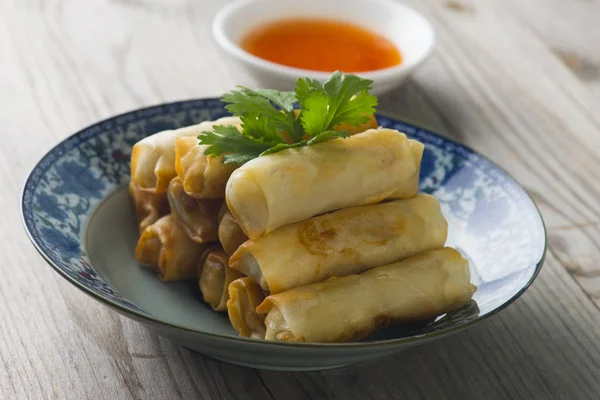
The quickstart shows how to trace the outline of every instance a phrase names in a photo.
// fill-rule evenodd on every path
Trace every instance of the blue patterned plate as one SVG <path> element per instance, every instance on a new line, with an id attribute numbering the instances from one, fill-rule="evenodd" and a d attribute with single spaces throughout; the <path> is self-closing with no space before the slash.
<path id="1" fill-rule="evenodd" d="M 501 310 L 522 294 L 535 278 L 543 262 L 546 244 L 544 224 L 535 204 L 523 188 L 498 166 L 464 146 L 415 125 L 387 115 L 376 115 L 380 125 L 402 131 L 426 145 L 421 172 L 421 190 L 437 197 L 449 222 L 449 245 L 456 247 L 470 260 L 472 280 L 478 287 L 472 303 L 460 310 L 426 323 L 391 328 L 360 342 L 339 344 L 290 343 L 272 342 L 237 337 L 228 322 L 226 315 L 217 314 L 199 301 L 191 285 L 187 283 L 161 283 L 151 273 L 137 265 L 133 256 L 137 233 L 126 187 L 129 177 L 129 160 L 133 144 L 147 135 L 228 115 L 218 98 L 171 103 L 139 110 L 103 121 L 76 133 L 53 148 L 34 168 L 25 184 L 22 196 L 22 213 L 26 229 L 35 247 L 49 264 L 68 281 L 100 302 L 185 346 L 215 358 L 238 364 L 270 369 L 301 370 L 330 368 L 366 360 L 416 345 L 469 326 Z"/>

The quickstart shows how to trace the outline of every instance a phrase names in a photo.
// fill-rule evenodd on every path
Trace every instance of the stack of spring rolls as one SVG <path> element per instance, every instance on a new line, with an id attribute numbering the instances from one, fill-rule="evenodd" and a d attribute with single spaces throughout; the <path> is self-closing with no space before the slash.
<path id="1" fill-rule="evenodd" d="M 240 119 L 229 117 L 151 136 L 137 143 L 132 154 L 130 189 L 141 233 L 135 253 L 138 261 L 154 268 L 161 280 L 198 279 L 203 298 L 217 311 L 226 311 L 233 326 L 241 336 L 285 341 L 340 342 L 358 340 L 389 324 L 429 319 L 454 310 L 469 302 L 476 288 L 470 282 L 468 263 L 456 250 L 446 247 L 447 224 L 436 198 L 418 192 L 420 167 L 423 145 L 394 130 L 378 128 L 374 118 L 362 126 L 353 128 L 351 137 L 283 151 L 254 159 L 239 167 L 223 163 L 222 157 L 204 156 L 205 146 L 198 144 L 197 135 L 217 124 L 240 125 Z"/>

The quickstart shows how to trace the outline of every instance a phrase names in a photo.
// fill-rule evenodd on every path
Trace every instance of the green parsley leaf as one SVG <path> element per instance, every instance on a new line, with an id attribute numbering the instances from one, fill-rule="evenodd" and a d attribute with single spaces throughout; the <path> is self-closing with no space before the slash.
<path id="1" fill-rule="evenodd" d="M 249 89 L 241 86 L 220 98 L 226 105 L 226 109 L 242 119 L 241 131 L 232 126 L 214 126 L 212 131 L 206 131 L 198 136 L 199 142 L 208 146 L 204 154 L 217 156 L 224 155 L 225 162 L 242 164 L 254 158 L 292 148 L 317 144 L 331 139 L 349 137 L 349 133 L 334 131 L 335 127 L 342 123 L 357 126 L 366 122 L 373 113 L 377 104 L 377 97 L 368 94 L 373 82 L 356 76 L 335 71 L 323 85 L 315 79 L 307 78 L 298 79 L 294 92 L 285 92 L 269 89 Z M 292 139 L 294 143 L 285 143 L 283 131 Z M 293 109 L 296 103 L 300 103 L 300 111 Z"/>
<path id="2" fill-rule="evenodd" d="M 336 71 L 320 88 L 316 81 L 305 80 L 298 85 L 300 90 L 295 94 L 301 101 L 302 112 L 300 116 L 305 132 L 310 136 L 315 136 L 325 131 L 331 130 L 342 122 L 355 126 L 359 125 L 368 121 L 368 115 L 373 114 L 377 103 L 377 97 L 369 94 L 373 81 L 364 79 L 352 74 L 346 74 Z"/>
<path id="3" fill-rule="evenodd" d="M 271 148 L 260 154 L 260 156 L 271 154 L 287 149 L 301 147 L 318 143 L 330 140 L 338 137 L 342 138 L 346 138 L 350 136 L 348 132 L 331 131 L 327 131 L 315 136 L 308 140 L 303 140 L 303 141 L 291 144 L 282 143 L 275 146 Z"/>
<path id="4" fill-rule="evenodd" d="M 297 101 L 296 96 L 294 92 L 283 92 L 271 89 L 254 89 L 253 92 L 264 97 L 268 99 L 277 105 L 283 110 L 290 112 L 293 112 L 294 106 Z"/>
<path id="5" fill-rule="evenodd" d="M 329 130 L 331 131 L 326 131 L 319 134 L 313 137 L 309 140 L 307 141 L 307 145 L 312 145 L 326 141 L 336 138 L 347 138 L 351 136 L 348 132 L 344 132 Z"/>
<path id="6" fill-rule="evenodd" d="M 296 141 L 302 140 L 303 128 L 301 123 L 294 111 L 294 106 L 297 102 L 296 94 L 293 92 L 280 91 L 271 89 L 255 89 L 253 92 L 266 98 L 281 108 L 281 109 L 286 115 L 288 124 L 290 125 L 290 131 L 287 131 L 287 128 L 284 128 L 292 137 Z"/>
<path id="7" fill-rule="evenodd" d="M 203 154 L 217 156 L 225 154 L 224 159 L 224 163 L 236 163 L 241 165 L 250 160 L 256 158 L 262 153 L 272 147 L 270 144 L 258 142 L 245 136 L 234 126 L 217 125 L 213 127 L 213 131 L 204 131 L 198 137 L 201 144 L 210 145 Z"/>
<path id="8" fill-rule="evenodd" d="M 299 142 L 290 144 L 284 143 L 279 144 L 267 150 L 260 154 L 260 156 L 271 154 L 284 150 L 292 148 L 302 147 L 307 145 L 307 141 L 303 141 Z"/>
<path id="9" fill-rule="evenodd" d="M 268 120 L 268 124 L 277 129 L 287 131 L 296 141 L 301 140 L 302 132 L 302 126 L 297 119 L 292 107 L 295 102 L 295 95 L 291 92 L 280 92 L 273 90 L 252 90 L 238 85 L 238 90 L 235 90 L 228 94 L 222 96 L 221 100 L 226 103 L 230 103 L 225 108 L 234 115 L 242 117 L 249 114 L 260 115 L 261 118 Z M 272 103 L 273 102 L 283 108 L 279 111 Z"/>
<path id="10" fill-rule="evenodd" d="M 268 119 L 264 118 L 261 118 L 260 114 L 248 114 L 240 118 L 242 121 L 242 128 L 244 136 L 251 138 L 256 141 L 274 146 L 284 142 L 279 129 L 270 124 Z"/>
<path id="11" fill-rule="evenodd" d="M 314 79 L 310 78 L 299 78 L 296 83 L 295 94 L 299 102 L 303 103 L 310 94 L 315 91 L 322 92 L 323 88 L 322 84 L 318 81 Z"/>

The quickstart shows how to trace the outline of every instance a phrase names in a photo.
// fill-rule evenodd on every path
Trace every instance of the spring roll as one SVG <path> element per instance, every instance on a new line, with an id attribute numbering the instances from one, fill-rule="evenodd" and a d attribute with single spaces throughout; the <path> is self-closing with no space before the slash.
<path id="1" fill-rule="evenodd" d="M 281 293 L 269 296 L 255 309 L 259 314 L 266 315 L 266 339 L 273 340 L 318 342 L 343 342 L 357 340 L 367 336 L 378 328 L 389 324 L 429 319 L 459 308 L 468 302 L 477 288 L 470 283 L 468 262 L 455 249 L 443 248 L 411 257 L 403 261 L 372 269 L 357 275 L 331 278 L 322 282 L 300 287 Z"/>
<path id="2" fill-rule="evenodd" d="M 227 309 L 226 304 L 229 299 L 228 287 L 231 282 L 243 276 L 240 272 L 239 272 L 228 267 L 229 256 L 221 248 L 217 248 L 210 251 L 204 260 L 201 266 L 199 276 L 199 287 L 204 300 L 216 311 L 224 311 Z"/>
<path id="3" fill-rule="evenodd" d="M 227 302 L 227 310 L 231 324 L 240 336 L 264 339 L 265 335 L 265 329 L 264 316 L 257 314 L 256 307 L 262 303 L 265 298 L 265 294 L 259 285 L 250 278 L 246 277 L 242 277 L 233 281 L 229 286 L 229 299 Z"/>
<path id="4" fill-rule="evenodd" d="M 232 255 L 240 246 L 243 243 L 248 240 L 248 239 L 231 213 L 228 209 L 226 203 L 224 203 L 219 214 L 219 221 L 218 234 L 219 240 L 224 250 L 228 255 Z"/>
<path id="5" fill-rule="evenodd" d="M 225 189 L 227 181 L 232 173 L 239 166 L 234 163 L 225 164 L 223 161 L 223 156 L 216 157 L 203 154 L 208 145 L 199 145 L 196 137 L 181 137 L 176 139 L 176 162 L 175 166 L 178 175 L 182 181 L 186 193 L 192 197 L 199 199 L 221 199 L 225 197 Z"/>
<path id="6" fill-rule="evenodd" d="M 173 130 L 166 130 L 147 137 L 136 143 L 133 148 L 131 160 L 131 172 L 132 180 L 138 185 L 141 190 L 147 191 L 153 193 L 166 193 L 169 182 L 177 175 L 175 167 L 175 142 L 177 137 L 191 137 L 193 141 L 202 131 L 209 130 L 216 124 L 227 125 L 238 125 L 242 122 L 236 117 L 226 117 L 213 121 L 205 121 L 195 125 Z"/>
<path id="7" fill-rule="evenodd" d="M 391 201 L 372 205 L 347 208 L 280 228 L 255 240 L 250 240 L 241 245 L 230 259 L 230 266 L 255 280 L 264 289 L 274 294 L 299 286 L 321 281 L 330 277 L 359 273 L 371 268 L 392 263 L 416 254 L 444 246 L 447 236 L 447 222 L 441 211 L 439 201 L 431 195 L 422 194 L 412 199 Z"/>
<path id="8" fill-rule="evenodd" d="M 414 188 L 419 187 L 420 173 L 420 167 L 422 159 L 424 149 L 424 145 L 417 141 L 413 140 L 409 140 L 409 146 L 414 158 L 416 166 L 420 166 L 416 170 L 411 177 L 397 187 L 396 191 L 389 197 L 392 199 L 407 199 L 415 196 Z"/>
<path id="9" fill-rule="evenodd" d="M 418 195 L 418 179 L 414 179 L 420 168 L 420 157 L 414 157 L 424 149 L 420 143 L 410 140 L 403 133 L 388 129 L 372 129 L 345 139 L 335 139 L 314 145 L 290 149 L 251 160 L 233 172 L 227 184 L 226 199 L 229 209 L 247 236 L 253 240 L 282 226 L 298 222 L 329 211 L 353 206 L 377 203 L 387 198 L 412 197 Z"/>
<path id="10" fill-rule="evenodd" d="M 168 192 L 168 199 L 173 217 L 183 228 L 191 239 L 196 242 L 201 243 L 213 242 L 218 240 L 218 215 L 223 202 L 222 200 L 208 199 L 201 200 L 192 198 L 185 193 L 180 179 L 177 177 L 170 182 Z"/>
<path id="11" fill-rule="evenodd" d="M 162 217 L 170 212 L 169 205 L 166 194 L 156 194 L 143 191 L 132 181 L 129 182 L 129 191 L 134 207 L 136 219 L 140 235 L 147 226 L 152 224 Z"/>
<path id="12" fill-rule="evenodd" d="M 162 281 L 184 280 L 197 278 L 197 271 L 203 255 L 208 246 L 194 242 L 187 235 L 182 227 L 173 219 L 170 214 L 161 218 L 153 224 L 146 227 L 138 241 L 135 252 L 136 259 L 139 263 L 151 266 Z"/>

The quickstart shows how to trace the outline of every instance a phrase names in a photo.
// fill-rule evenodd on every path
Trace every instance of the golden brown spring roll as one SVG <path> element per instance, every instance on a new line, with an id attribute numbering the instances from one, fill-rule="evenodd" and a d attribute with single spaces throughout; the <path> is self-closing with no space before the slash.
<path id="1" fill-rule="evenodd" d="M 132 180 L 138 185 L 140 189 L 154 193 L 166 193 L 169 182 L 177 175 L 175 167 L 175 142 L 177 137 L 190 137 L 195 139 L 200 133 L 206 130 L 210 130 L 213 126 L 218 124 L 225 125 L 238 125 L 242 122 L 236 117 L 227 117 L 212 121 L 205 121 L 195 125 L 173 130 L 166 130 L 147 137 L 136 143 L 133 148 L 131 160 L 131 172 Z"/>
<path id="2" fill-rule="evenodd" d="M 411 257 L 403 261 L 369 270 L 358 275 L 331 278 L 322 282 L 291 289 L 285 292 L 269 296 L 257 308 L 257 312 L 266 316 L 266 340 L 276 340 L 316 342 L 342 342 L 356 340 L 367 336 L 378 328 L 394 323 L 429 319 L 459 308 L 468 302 L 477 288 L 470 283 L 468 262 L 455 249 L 443 248 Z"/>
<path id="3" fill-rule="evenodd" d="M 335 139 L 314 145 L 286 150 L 252 160 L 234 171 L 227 184 L 226 199 L 229 208 L 243 230 L 250 239 L 255 239 L 282 226 L 301 221 L 322 213 L 346 207 L 376 203 L 388 198 L 396 198 L 395 193 L 399 193 L 404 197 L 409 198 L 418 195 L 418 179 L 413 179 L 420 168 L 420 157 L 414 157 L 424 147 L 419 143 L 409 140 L 402 132 L 386 129 L 372 129 L 345 139 Z"/>
<path id="4" fill-rule="evenodd" d="M 392 263 L 416 254 L 444 246 L 447 236 L 447 222 L 441 211 L 439 201 L 434 197 L 427 194 L 422 194 L 412 199 L 391 201 L 372 205 L 347 208 L 282 227 L 268 234 L 242 244 L 230 259 L 230 266 L 255 280 L 264 289 L 274 294 L 299 286 L 321 281 L 330 277 L 359 273 L 371 268 Z"/>
<path id="5" fill-rule="evenodd" d="M 197 271 L 204 252 L 208 246 L 194 242 L 187 235 L 182 227 L 173 219 L 170 214 L 161 218 L 153 224 L 146 227 L 138 241 L 135 252 L 136 260 L 140 263 L 152 266 L 161 280 L 166 281 L 183 280 L 197 278 Z"/>
<path id="6" fill-rule="evenodd" d="M 129 182 L 129 191 L 135 210 L 135 214 L 138 227 L 140 233 L 148 226 L 154 223 L 161 217 L 169 213 L 170 212 L 169 205 L 166 194 L 163 193 L 159 194 L 151 193 L 140 190 L 138 186 L 132 181 Z"/>
<path id="7" fill-rule="evenodd" d="M 226 203 L 224 203 L 219 214 L 219 221 L 218 234 L 219 240 L 224 250 L 228 255 L 232 255 L 239 247 L 243 243 L 248 240 L 248 239 L 231 213 L 228 209 Z"/>
<path id="8" fill-rule="evenodd" d="M 227 310 L 231 324 L 240 336 L 264 339 L 265 331 L 264 316 L 257 314 L 255 310 L 258 305 L 262 303 L 265 298 L 265 294 L 259 285 L 246 276 L 235 280 L 229 285 L 229 299 L 227 302 Z"/>
<path id="9" fill-rule="evenodd" d="M 422 159 L 424 149 L 424 145 L 417 141 L 413 140 L 409 140 L 409 146 L 414 158 L 416 165 L 419 166 L 410 178 L 402 184 L 398 186 L 397 190 L 389 197 L 392 199 L 405 199 L 413 197 L 415 195 L 414 188 L 419 187 L 420 173 L 420 167 Z"/>
<path id="10" fill-rule="evenodd" d="M 221 199 L 225 197 L 225 189 L 227 181 L 232 173 L 239 166 L 234 163 L 225 164 L 222 156 L 216 157 L 203 154 L 208 145 L 199 145 L 196 137 L 181 137 L 176 139 L 176 168 L 177 174 L 181 179 L 185 190 L 187 194 L 195 198 L 202 199 Z"/>
<path id="11" fill-rule="evenodd" d="M 228 289 L 231 282 L 243 276 L 244 275 L 239 272 L 228 267 L 229 256 L 220 248 L 216 248 L 208 253 L 201 266 L 199 276 L 199 287 L 204 300 L 216 311 L 225 311 L 227 302 L 229 298 L 229 294 Z"/>
<path id="12" fill-rule="evenodd" d="M 208 199 L 201 200 L 193 198 L 187 195 L 184 190 L 180 179 L 176 177 L 169 183 L 168 199 L 173 217 L 184 229 L 190 238 L 194 241 L 200 243 L 214 242 L 218 240 L 218 215 L 223 202 L 222 200 Z"/>

